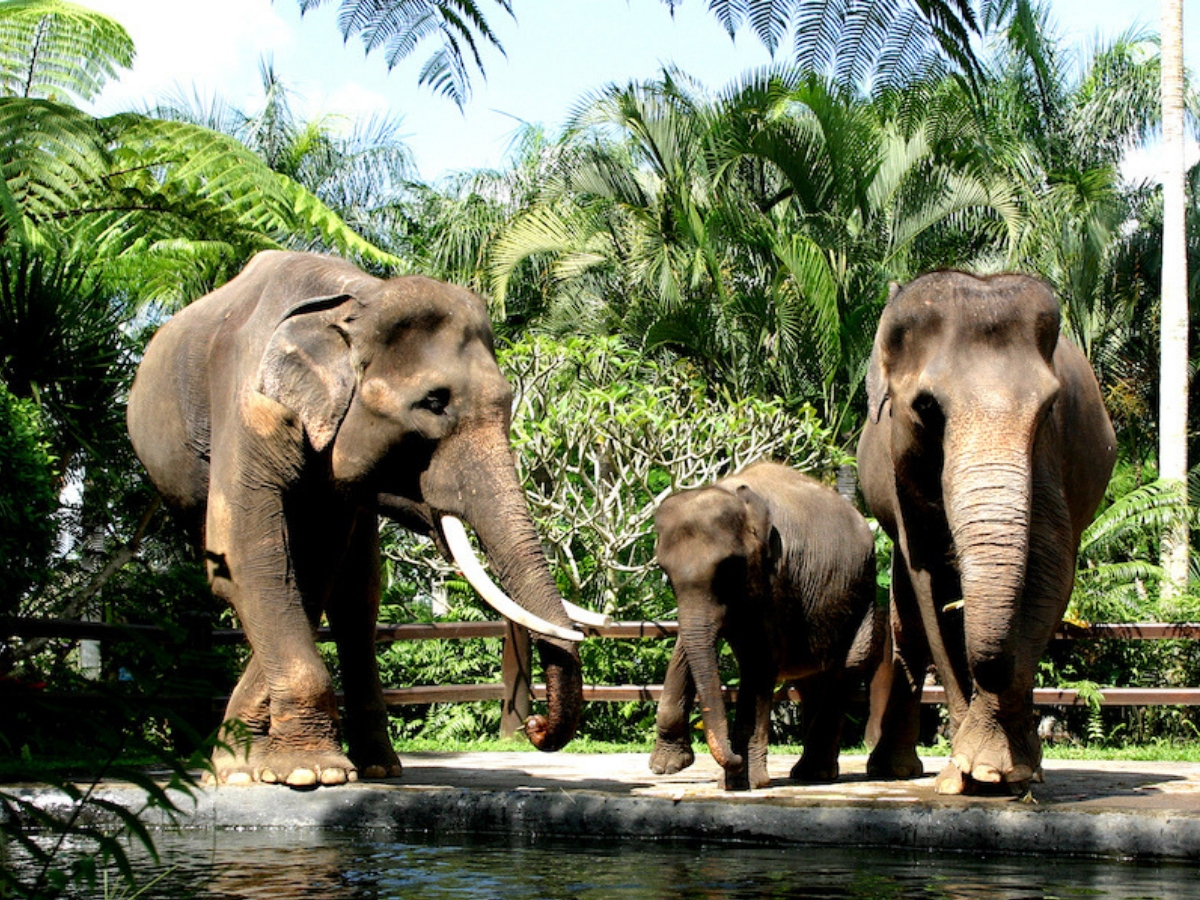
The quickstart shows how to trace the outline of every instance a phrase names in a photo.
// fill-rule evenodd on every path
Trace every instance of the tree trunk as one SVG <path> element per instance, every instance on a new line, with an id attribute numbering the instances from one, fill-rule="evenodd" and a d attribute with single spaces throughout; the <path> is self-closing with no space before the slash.
<path id="1" fill-rule="evenodd" d="M 1163 138 L 1163 212 L 1161 311 L 1160 426 L 1159 475 L 1186 488 L 1187 470 L 1188 366 L 1188 306 L 1185 213 L 1186 208 L 1183 79 L 1183 0 L 1161 0 L 1161 51 Z M 1163 589 L 1172 593 L 1186 591 L 1188 567 L 1188 533 L 1186 524 L 1181 522 L 1168 528 L 1162 539 L 1162 565 L 1169 575 Z"/>

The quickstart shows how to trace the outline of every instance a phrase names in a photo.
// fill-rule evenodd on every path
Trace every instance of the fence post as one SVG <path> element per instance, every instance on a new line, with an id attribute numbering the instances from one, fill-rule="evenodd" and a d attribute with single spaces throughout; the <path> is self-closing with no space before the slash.
<path id="1" fill-rule="evenodd" d="M 501 716 L 500 735 L 502 739 L 512 739 L 532 712 L 532 688 L 531 669 L 532 659 L 530 633 L 525 629 L 515 625 L 510 621 L 507 625 L 503 646 L 502 665 L 502 676 L 504 687 Z"/>

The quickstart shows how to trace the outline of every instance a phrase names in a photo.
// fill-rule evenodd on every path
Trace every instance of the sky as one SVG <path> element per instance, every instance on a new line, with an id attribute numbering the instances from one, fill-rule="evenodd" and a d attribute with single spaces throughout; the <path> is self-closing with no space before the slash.
<path id="1" fill-rule="evenodd" d="M 305 117 L 329 114 L 366 117 L 384 112 L 401 118 L 400 132 L 411 149 L 422 181 L 434 182 L 459 170 L 501 167 L 514 134 L 524 121 L 557 129 L 583 97 L 609 83 L 654 77 L 666 65 L 675 65 L 715 90 L 735 80 L 741 72 L 771 63 L 764 47 L 747 31 L 732 42 L 702 0 L 685 0 L 672 17 L 662 0 L 515 0 L 516 22 L 487 0 L 481 3 L 507 54 L 488 47 L 483 50 L 486 78 L 473 77 L 470 103 L 461 112 L 450 100 L 417 86 L 419 68 L 433 48 L 424 46 L 389 73 L 381 52 L 366 56 L 356 36 L 344 41 L 336 25 L 337 0 L 330 0 L 301 18 L 296 0 L 207 0 L 203 3 L 174 0 L 76 0 L 115 19 L 128 30 L 138 50 L 134 65 L 96 99 L 95 110 L 103 113 L 139 108 L 181 92 L 220 97 L 240 108 L 253 110 L 262 98 L 260 62 L 269 58 L 279 79 L 300 99 L 299 110 Z M 1052 0 L 1052 10 L 1066 41 L 1082 49 L 1138 25 L 1158 30 L 1157 0 Z M 1185 1 L 1185 53 L 1192 69 L 1200 57 L 1200 5 Z"/>

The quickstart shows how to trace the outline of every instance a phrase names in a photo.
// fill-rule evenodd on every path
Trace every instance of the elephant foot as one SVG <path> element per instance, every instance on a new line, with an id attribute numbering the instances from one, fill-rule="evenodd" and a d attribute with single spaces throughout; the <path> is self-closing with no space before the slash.
<path id="1" fill-rule="evenodd" d="M 677 741 L 660 738 L 657 741 L 650 757 L 649 766 L 652 772 L 659 775 L 673 774 L 681 771 L 693 765 L 695 758 L 691 744 L 687 741 Z"/>
<path id="2" fill-rule="evenodd" d="M 832 762 L 806 760 L 803 756 L 794 766 L 790 773 L 791 780 L 799 783 L 812 784 L 818 784 L 831 783 L 837 780 L 840 772 L 838 763 L 836 759 Z"/>
<path id="3" fill-rule="evenodd" d="M 717 780 L 718 788 L 725 791 L 746 791 L 752 788 L 749 769 L 744 766 L 738 770 L 733 772 L 723 769 Z M 763 787 L 764 783 L 756 786 Z"/>
<path id="4" fill-rule="evenodd" d="M 403 772 L 402 766 L 398 760 L 394 765 L 376 764 L 357 767 L 362 780 L 378 780 L 401 777 Z"/>
<path id="5" fill-rule="evenodd" d="M 358 780 L 358 771 L 348 758 L 338 752 L 292 751 L 276 751 L 266 753 L 257 771 L 258 781 L 270 784 L 282 784 L 296 788 L 339 785 Z"/>
<path id="6" fill-rule="evenodd" d="M 920 778 L 924 773 L 924 766 L 914 749 L 899 751 L 888 751 L 877 745 L 875 749 L 869 756 L 867 766 L 867 775 L 874 779 L 887 780 Z"/>
<path id="7" fill-rule="evenodd" d="M 943 795 L 959 795 L 965 793 L 967 789 L 967 777 L 953 760 L 944 767 L 935 780 L 935 793 Z"/>
<path id="8" fill-rule="evenodd" d="M 384 735 L 374 735 L 356 740 L 353 735 L 347 735 L 350 748 L 349 757 L 360 778 L 367 780 L 376 780 L 401 777 L 403 771 L 401 763 L 390 743 Z"/>
<path id="9" fill-rule="evenodd" d="M 727 791 L 741 791 L 766 788 L 770 786 L 771 781 L 767 766 L 767 761 L 765 755 L 757 758 L 752 754 L 742 754 L 742 759 L 749 757 L 748 763 L 734 769 L 723 768 L 718 779 L 718 788 Z"/>
<path id="10" fill-rule="evenodd" d="M 973 705 L 954 737 L 951 762 L 938 777 L 935 788 L 940 793 L 954 794 L 979 790 L 1024 793 L 1035 780 L 1041 777 L 1040 746 L 1036 735 L 1019 733 L 1015 736 L 985 710 L 978 710 Z"/>
<path id="11" fill-rule="evenodd" d="M 315 787 L 319 785 L 337 785 L 358 781 L 358 769 L 342 753 L 332 750 L 321 751 L 305 750 L 273 750 L 268 747 L 269 741 L 261 738 L 253 742 L 233 747 L 224 747 L 214 751 L 211 760 L 211 770 L 202 781 L 207 785 L 245 786 L 256 783 L 283 784 L 296 788 Z"/>
<path id="12" fill-rule="evenodd" d="M 1018 777 L 1026 771 L 1019 768 L 1007 777 L 988 766 L 976 766 L 969 774 L 961 769 L 959 761 L 952 759 L 937 776 L 934 787 L 936 793 L 943 795 L 962 795 L 997 794 L 1024 797 L 1030 797 L 1033 783 L 1045 780 L 1040 768 L 1030 773 L 1027 778 Z"/>
<path id="13" fill-rule="evenodd" d="M 202 783 L 206 785 L 250 785 L 258 780 L 258 773 L 265 750 L 267 741 L 265 733 L 253 733 L 240 723 L 230 727 L 226 726 L 221 735 L 221 743 L 213 751 L 210 758 L 210 770 L 203 775 Z"/>

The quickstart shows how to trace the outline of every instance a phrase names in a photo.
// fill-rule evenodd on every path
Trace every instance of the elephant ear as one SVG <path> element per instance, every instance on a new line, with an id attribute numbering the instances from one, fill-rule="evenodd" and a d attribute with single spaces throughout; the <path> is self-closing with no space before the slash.
<path id="1" fill-rule="evenodd" d="M 349 406 L 356 384 L 346 333 L 341 325 L 341 317 L 333 319 L 325 313 L 353 299 L 348 293 L 307 299 L 292 306 L 277 325 L 261 359 L 256 387 L 259 391 L 295 412 L 300 420 L 310 443 L 319 453 L 331 443 Z"/>
<path id="2" fill-rule="evenodd" d="M 890 397 L 888 390 L 886 371 L 884 372 L 879 330 L 877 329 L 866 377 L 868 412 L 872 424 L 877 424 L 882 417 L 884 409 Z M 888 303 L 890 304 L 900 290 L 899 282 L 891 281 L 888 287 Z"/>
<path id="3" fill-rule="evenodd" d="M 867 372 L 866 379 L 868 414 L 872 424 L 878 424 L 883 415 L 883 411 L 890 397 L 888 389 L 886 374 L 883 370 L 878 344 L 873 350 Z"/>
<path id="4" fill-rule="evenodd" d="M 746 484 L 737 486 L 736 494 L 746 507 L 747 526 L 755 545 L 761 546 L 767 560 L 777 559 L 780 542 L 779 534 L 772 522 L 770 510 L 766 501 L 762 496 Z"/>

